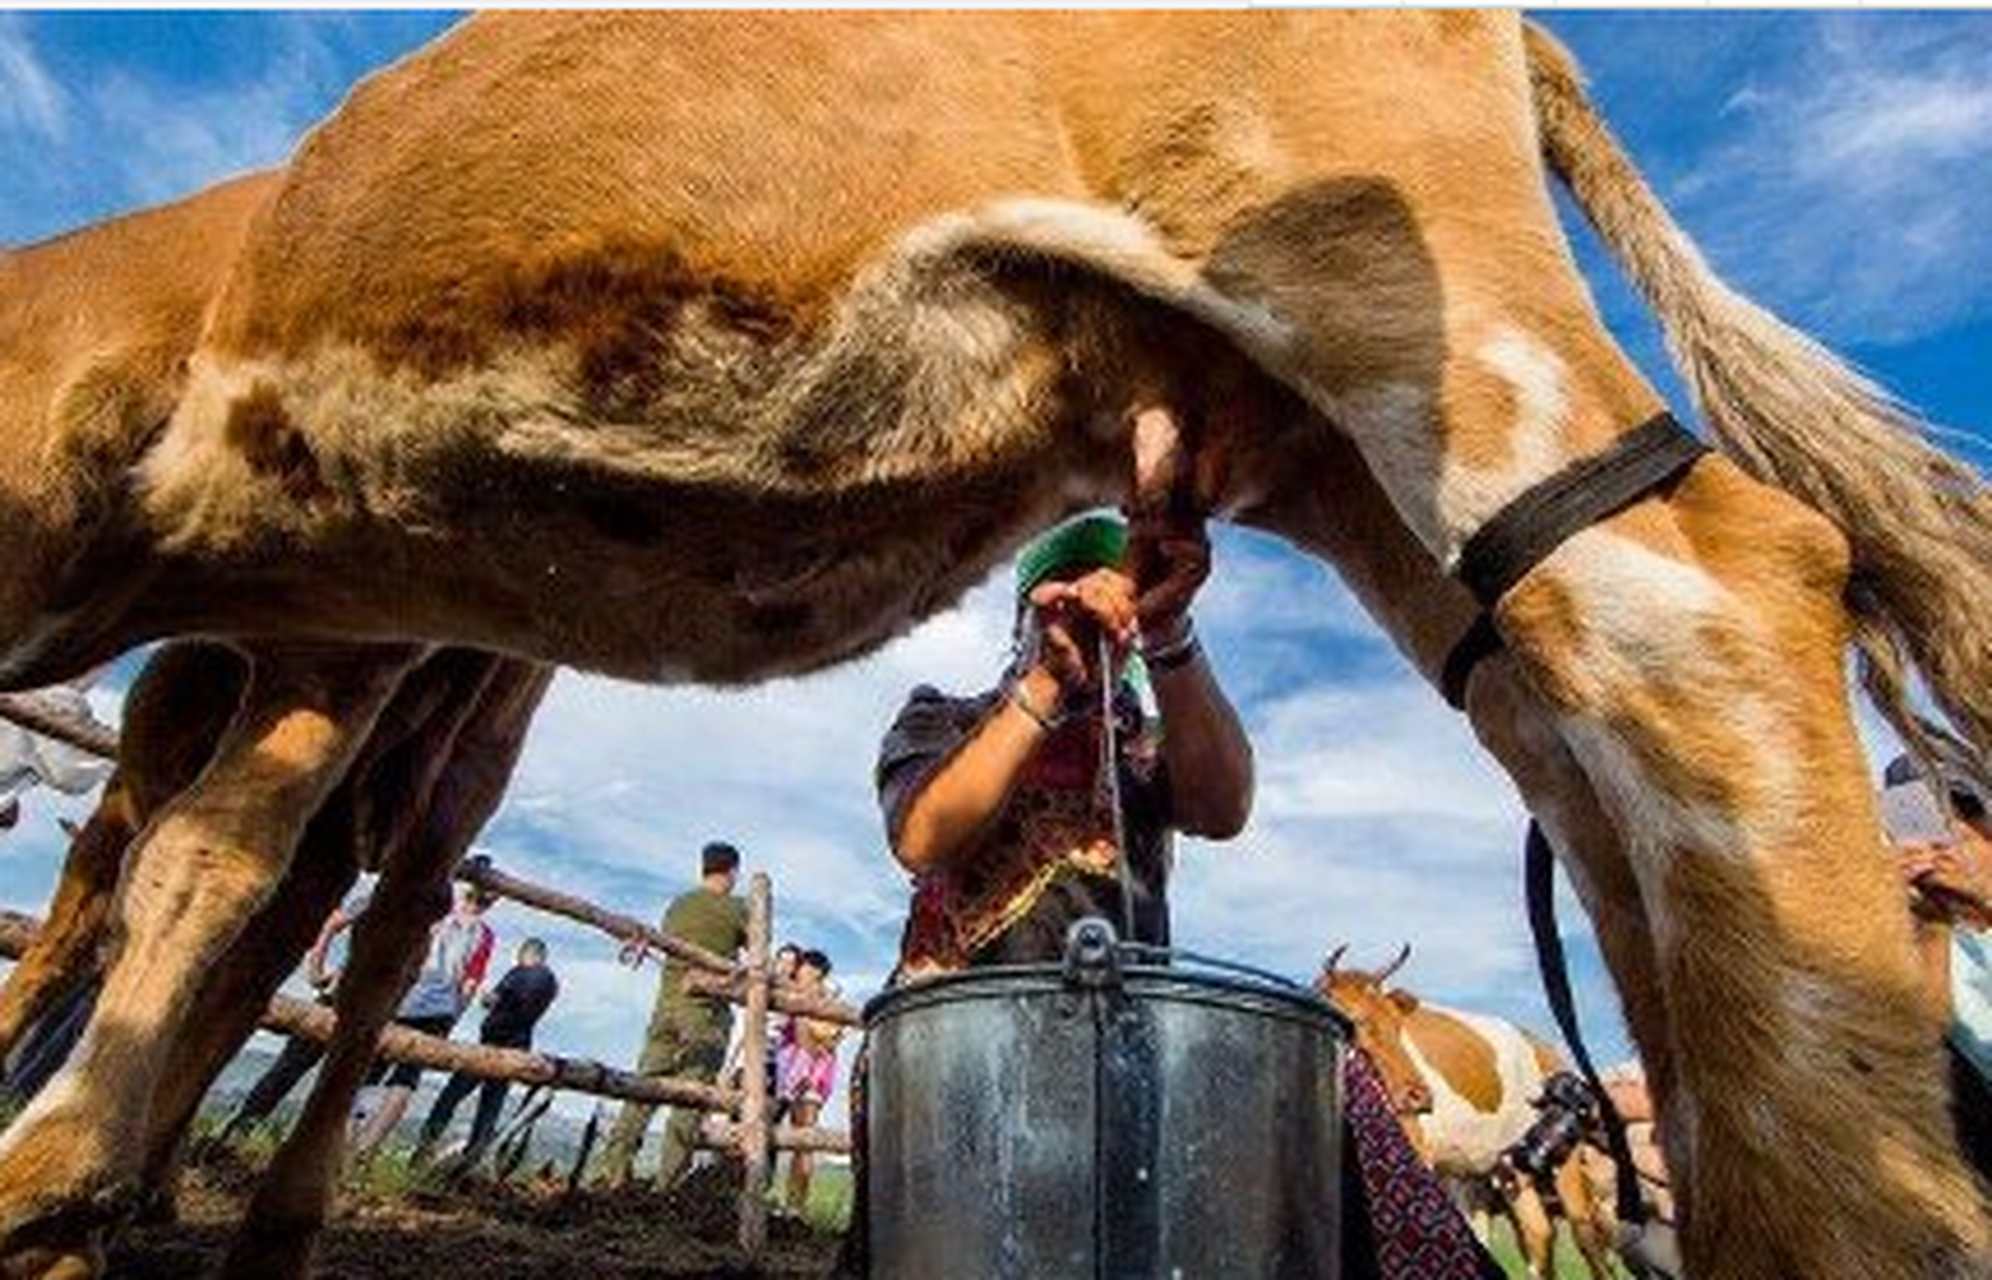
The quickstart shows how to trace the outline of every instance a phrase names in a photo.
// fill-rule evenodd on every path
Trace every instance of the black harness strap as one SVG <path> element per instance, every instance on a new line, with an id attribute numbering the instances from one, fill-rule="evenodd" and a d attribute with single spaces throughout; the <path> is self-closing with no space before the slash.
<path id="1" fill-rule="evenodd" d="M 1441 674 L 1440 689 L 1445 700 L 1454 710 L 1464 711 L 1467 685 L 1473 672 L 1481 661 L 1499 652 L 1503 643 L 1490 612 L 1484 610 L 1477 614 L 1473 623 L 1448 653 Z"/>
<path id="2" fill-rule="evenodd" d="M 1618 439 L 1604 451 L 1578 461 L 1524 491 L 1472 535 L 1463 547 L 1455 572 L 1482 605 L 1483 611 L 1449 653 L 1442 672 L 1441 690 L 1450 706 L 1463 711 L 1467 685 L 1479 662 L 1499 651 L 1501 644 L 1490 611 L 1509 590 L 1571 536 L 1625 508 L 1675 479 L 1710 450 L 1667 413 L 1663 412 Z"/>
<path id="3" fill-rule="evenodd" d="M 1525 878 L 1529 920 L 1542 981 L 1550 1008 L 1575 1064 L 1597 1099 L 1609 1153 L 1617 1169 L 1616 1210 L 1622 1223 L 1644 1224 L 1649 1216 L 1640 1190 L 1623 1119 L 1604 1087 L 1580 1031 L 1564 951 L 1556 920 L 1553 851 L 1539 824 L 1530 821 L 1525 843 Z"/>
<path id="4" fill-rule="evenodd" d="M 1455 573 L 1485 607 L 1491 609 L 1515 584 L 1571 536 L 1617 512 L 1664 485 L 1710 451 L 1707 445 L 1686 431 L 1669 413 L 1664 412 L 1617 439 L 1604 451 L 1581 459 L 1524 491 L 1475 532 L 1463 547 Z"/>

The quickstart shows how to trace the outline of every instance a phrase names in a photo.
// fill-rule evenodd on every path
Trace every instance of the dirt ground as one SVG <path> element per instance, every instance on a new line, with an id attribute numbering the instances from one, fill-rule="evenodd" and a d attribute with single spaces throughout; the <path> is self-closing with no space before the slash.
<path id="1" fill-rule="evenodd" d="M 748 1267 L 735 1244 L 737 1182 L 714 1171 L 667 1198 L 647 1191 L 566 1195 L 556 1189 L 486 1188 L 393 1196 L 351 1188 L 343 1194 L 319 1255 L 320 1280 L 748 1280 L 811 1280 L 826 1275 L 835 1260 L 837 1239 L 788 1220 L 772 1221 L 769 1255 L 760 1267 Z M 109 1274 L 123 1280 L 196 1280 L 218 1261 L 244 1204 L 251 1177 L 241 1168 L 206 1166 L 190 1170 L 180 1198 L 178 1223 L 139 1226 L 128 1233 L 111 1255 Z"/>

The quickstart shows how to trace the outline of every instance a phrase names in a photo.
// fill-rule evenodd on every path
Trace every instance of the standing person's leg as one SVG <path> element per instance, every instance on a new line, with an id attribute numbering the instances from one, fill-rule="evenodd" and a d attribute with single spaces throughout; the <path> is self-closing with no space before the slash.
<path id="1" fill-rule="evenodd" d="M 624 1102 L 618 1110 L 598 1164 L 594 1182 L 598 1188 L 608 1190 L 620 1189 L 628 1183 L 643 1142 L 645 1133 L 657 1108 L 649 1103 Z"/>
<path id="2" fill-rule="evenodd" d="M 806 1213 L 813 1170 L 813 1158 L 811 1152 L 798 1150 L 791 1153 L 786 1201 L 790 1210 L 798 1215 Z M 814 1099 L 797 1098 L 791 1108 L 791 1117 L 795 1127 L 804 1128 L 815 1125 L 821 1106 Z"/>
<path id="3" fill-rule="evenodd" d="M 723 1067 L 730 1030 L 730 1016 L 724 1013 L 716 1014 L 703 1006 L 690 1006 L 678 1012 L 678 1042 L 680 1050 L 667 1074 L 706 1083 L 714 1082 Z M 703 1114 L 695 1108 L 673 1106 L 665 1131 L 655 1184 L 660 1191 L 669 1191 L 685 1173 L 696 1147 L 696 1141 Z"/>
<path id="4" fill-rule="evenodd" d="M 629 1182 L 649 1124 L 657 1109 L 653 1104 L 625 1102 L 619 1109 L 593 1176 L 593 1183 L 601 1189 L 618 1190 Z M 671 1008 L 661 1003 L 653 1011 L 636 1069 L 640 1075 L 667 1075 L 679 1051 Z"/>
<path id="5" fill-rule="evenodd" d="M 452 1074 L 425 1118 L 418 1148 L 419 1152 L 426 1152 L 438 1142 L 446 1131 L 463 1099 L 484 1082 L 464 1070 Z"/>
<path id="6" fill-rule="evenodd" d="M 268 1117 L 323 1057 L 324 1047 L 319 1042 L 295 1035 L 287 1039 L 279 1055 L 252 1086 L 217 1136 L 220 1141 L 231 1140 Z"/>
<path id="7" fill-rule="evenodd" d="M 386 1087 L 377 1107 L 367 1119 L 354 1140 L 354 1151 L 357 1156 L 370 1156 L 386 1141 L 405 1114 L 420 1083 L 423 1069 L 411 1064 L 399 1063 L 386 1074 Z M 411 1030 L 439 1038 L 447 1039 L 456 1019 L 448 1016 L 427 1016 L 396 1020 Z"/>
<path id="8" fill-rule="evenodd" d="M 478 1104 L 466 1148 L 466 1159 L 471 1162 L 479 1158 L 495 1136 L 509 1090 L 508 1082 L 501 1080 L 487 1080 L 482 1082 Z"/>
<path id="9" fill-rule="evenodd" d="M 21 1101 L 30 1100 L 65 1063 L 71 1051 L 86 1029 L 94 1010 L 100 983 L 94 977 L 74 987 L 28 1030 L 24 1043 L 16 1050 L 14 1066 L 6 1073 L 5 1091 Z"/>
<path id="10" fill-rule="evenodd" d="M 353 1141 L 353 1153 L 358 1158 L 364 1159 L 372 1156 L 397 1126 L 405 1114 L 413 1096 L 415 1085 L 401 1082 L 398 1069 L 390 1075 L 376 1102 L 374 1109 L 367 1115 Z"/>

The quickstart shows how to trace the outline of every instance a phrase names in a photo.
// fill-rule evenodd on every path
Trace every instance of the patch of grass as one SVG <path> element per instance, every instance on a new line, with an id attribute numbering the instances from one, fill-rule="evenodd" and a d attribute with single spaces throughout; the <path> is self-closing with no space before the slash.
<path id="1" fill-rule="evenodd" d="M 854 1196 L 854 1179 L 849 1165 L 818 1162 L 812 1173 L 809 1196 L 802 1213 L 803 1220 L 814 1230 L 831 1234 L 843 1233 L 850 1219 Z"/>
<path id="2" fill-rule="evenodd" d="M 1512 1280 L 1527 1280 L 1528 1272 L 1510 1225 L 1505 1219 L 1497 1217 L 1493 1222 L 1488 1249 Z M 1554 1256 L 1554 1280 L 1592 1280 L 1591 1274 L 1567 1229 L 1559 1227 Z M 1621 1280 L 1630 1280 L 1629 1273 L 1614 1259 L 1613 1274 Z"/>

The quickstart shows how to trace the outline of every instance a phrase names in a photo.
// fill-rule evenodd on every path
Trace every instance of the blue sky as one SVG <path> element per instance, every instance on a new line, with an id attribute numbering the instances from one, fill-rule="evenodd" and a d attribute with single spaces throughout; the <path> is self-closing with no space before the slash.
<path id="1" fill-rule="evenodd" d="M 1992 417 L 1981 391 L 1992 341 L 1992 237 L 1978 228 L 1992 197 L 1992 15 L 1589 13 L 1549 17 L 1589 69 L 1597 98 L 1669 203 L 1729 279 L 1846 353 L 1937 420 L 1960 430 L 1961 448 L 1986 463 Z M 1185 943 L 1303 976 L 1339 941 L 1372 958 L 1414 942 L 1406 980 L 1430 996 L 1548 1027 L 1529 961 L 1517 866 L 1522 813 L 1503 777 L 1477 753 L 1465 728 L 1421 686 L 1326 571 L 1261 539 L 1227 532 L 1219 537 L 1219 575 L 1199 609 L 1210 647 L 1258 745 L 1263 781 L 1254 825 L 1236 846 L 1185 848 L 1174 898 Z M 539 722 L 510 798 L 481 843 L 503 866 L 647 915 L 687 881 L 695 848 L 710 835 L 730 836 L 777 879 L 779 932 L 831 951 L 849 992 L 868 995 L 890 962 L 906 894 L 881 844 L 867 776 L 878 736 L 909 686 L 924 679 L 965 690 L 984 685 L 1002 659 L 1007 608 L 996 584 L 867 661 L 830 675 L 738 693 L 645 689 L 563 674 Z M 449 16 L 414 13 L 0 15 L 0 242 L 19 244 L 274 162 L 363 75 L 448 27 Z M 633 1055 L 652 983 L 617 969 L 603 942 L 505 910 L 497 918 L 510 939 L 546 931 L 569 992 L 547 1023 L 546 1044 L 616 1060 Z M 36 796 L 23 827 L 0 843 L 0 902 L 40 911 L 60 853 L 53 818 L 81 804 Z M 1613 330 L 1663 387 L 1679 396 L 1647 315 L 1580 232 L 1579 247 Z M 1573 939 L 1585 1011 L 1607 1059 L 1625 1049 L 1588 937 Z M 117 681 L 99 699 L 114 716 Z"/>

